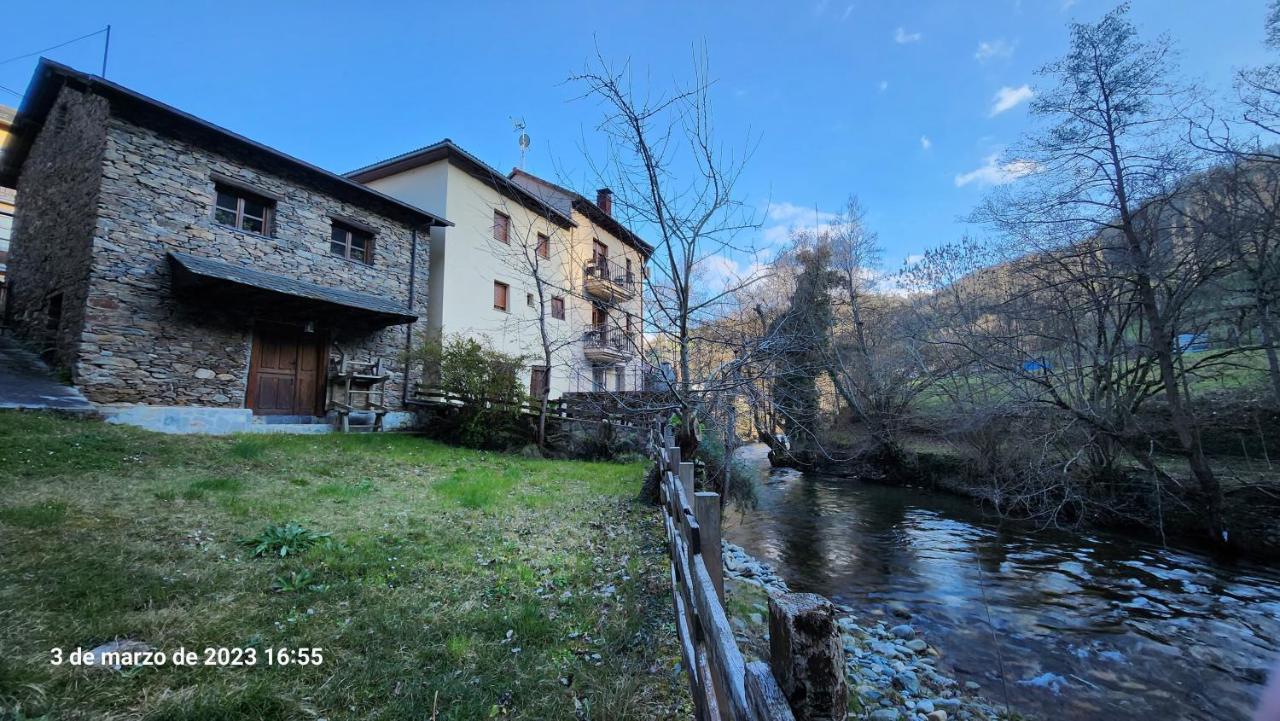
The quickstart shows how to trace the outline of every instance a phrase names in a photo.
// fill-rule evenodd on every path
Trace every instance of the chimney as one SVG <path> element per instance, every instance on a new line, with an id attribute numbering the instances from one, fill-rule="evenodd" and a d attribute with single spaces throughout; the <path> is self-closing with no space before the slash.
<path id="1" fill-rule="evenodd" d="M 597 196 L 596 205 L 607 215 L 612 215 L 612 191 L 608 188 L 602 188 L 597 191 Z"/>

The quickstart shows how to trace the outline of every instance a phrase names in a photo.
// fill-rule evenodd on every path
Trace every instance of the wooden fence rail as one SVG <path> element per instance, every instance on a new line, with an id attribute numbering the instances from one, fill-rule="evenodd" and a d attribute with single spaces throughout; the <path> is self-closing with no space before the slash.
<path id="1" fill-rule="evenodd" d="M 721 550 L 720 501 L 717 493 L 694 492 L 694 463 L 684 461 L 668 427 L 655 424 L 649 436 L 660 476 L 661 504 L 670 558 L 675 617 L 683 661 L 695 710 L 695 721 L 843 721 L 845 713 L 843 658 L 837 659 L 833 668 L 824 656 L 816 664 L 796 663 L 798 656 L 807 657 L 816 640 L 796 630 L 793 613 L 824 614 L 831 622 L 816 645 L 827 651 L 833 642 L 839 647 L 838 631 L 830 602 L 809 594 L 790 594 L 770 603 L 771 646 L 786 650 L 771 655 L 785 659 L 789 670 L 785 675 L 789 693 L 775 676 L 779 658 L 773 658 L 774 667 L 761 661 L 745 663 L 725 613 Z"/>

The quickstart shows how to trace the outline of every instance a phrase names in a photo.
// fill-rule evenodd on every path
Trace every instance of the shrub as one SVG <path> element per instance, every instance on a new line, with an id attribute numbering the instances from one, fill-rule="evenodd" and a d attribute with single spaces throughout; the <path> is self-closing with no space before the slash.
<path id="1" fill-rule="evenodd" d="M 457 395 L 462 405 L 438 413 L 427 430 L 443 441 L 475 448 L 501 450 L 518 448 L 529 442 L 532 436 L 532 426 L 521 416 L 520 409 L 526 398 L 519 378 L 526 358 L 497 351 L 484 342 L 468 337 L 455 336 L 443 341 L 428 339 L 414 355 L 428 369 L 428 373 L 443 390 Z"/>
<path id="2" fill-rule="evenodd" d="M 256 536 L 241 539 L 244 545 L 253 547 L 253 553 L 255 557 L 269 554 L 283 557 L 300 554 L 331 535 L 327 533 L 320 533 L 309 530 L 294 521 L 284 525 L 268 526 Z"/>

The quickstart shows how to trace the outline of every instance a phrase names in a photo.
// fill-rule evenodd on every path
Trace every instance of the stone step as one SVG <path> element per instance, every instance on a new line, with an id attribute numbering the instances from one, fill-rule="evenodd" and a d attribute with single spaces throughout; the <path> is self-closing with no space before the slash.
<path id="1" fill-rule="evenodd" d="M 299 434 L 323 434 L 333 432 L 334 428 L 330 425 L 318 423 L 260 423 L 254 422 L 249 425 L 247 432 L 252 433 L 262 433 L 271 434 L 276 433 Z"/>

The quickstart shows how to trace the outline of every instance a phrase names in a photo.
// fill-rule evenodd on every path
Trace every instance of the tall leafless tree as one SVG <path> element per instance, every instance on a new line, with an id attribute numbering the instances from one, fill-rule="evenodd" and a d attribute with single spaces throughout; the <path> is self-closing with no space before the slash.
<path id="1" fill-rule="evenodd" d="M 614 210 L 634 226 L 653 234 L 655 249 L 646 278 L 646 326 L 659 345 L 669 345 L 675 353 L 676 378 L 669 389 L 679 413 L 678 443 L 690 458 L 697 445 L 698 411 L 703 397 L 739 386 L 742 380 L 726 370 L 730 365 L 698 371 L 691 354 L 697 341 L 697 328 L 719 316 L 735 291 L 756 281 L 758 273 L 749 273 L 717 287 L 699 283 L 699 276 L 711 265 L 751 257 L 751 249 L 742 243 L 743 232 L 757 226 L 736 187 L 750 152 L 733 150 L 717 138 L 711 95 L 712 87 L 705 52 L 695 54 L 691 81 L 668 92 L 636 84 L 630 63 L 612 63 L 598 53 L 583 71 L 569 78 L 583 89 L 583 98 L 597 102 L 604 112 L 598 127 L 607 145 L 604 156 L 590 160 L 597 177 L 615 192 Z"/>
<path id="2" fill-rule="evenodd" d="M 1194 99 L 1189 89 L 1176 83 L 1168 39 L 1140 40 L 1123 4 L 1096 23 L 1073 23 L 1068 54 L 1039 71 L 1046 82 L 1031 104 L 1032 116 L 1045 126 L 1015 149 L 1004 167 L 1025 178 L 990 196 L 976 216 L 1000 229 L 1010 238 L 1031 246 L 1097 239 L 1111 266 L 1123 275 L 1128 303 L 1140 318 L 1141 353 L 1151 360 L 1179 447 L 1206 505 L 1205 521 L 1212 540 L 1223 545 L 1229 538 L 1222 512 L 1223 492 L 1201 444 L 1201 430 L 1186 390 L 1178 337 L 1187 332 L 1186 315 L 1198 292 L 1222 270 L 1217 258 L 1173 251 L 1186 246 L 1179 239 L 1187 202 L 1183 193 L 1185 181 L 1200 159 L 1184 136 L 1185 119 Z"/>

